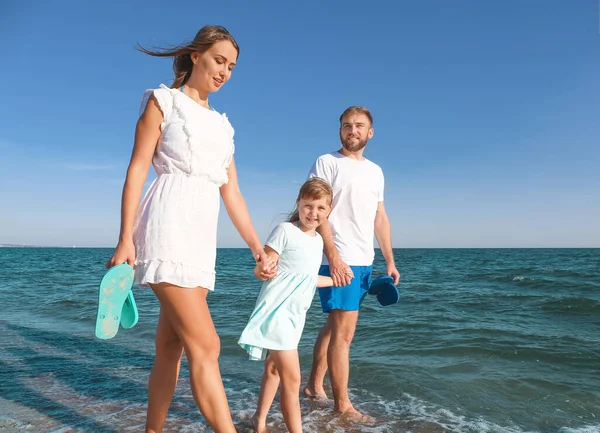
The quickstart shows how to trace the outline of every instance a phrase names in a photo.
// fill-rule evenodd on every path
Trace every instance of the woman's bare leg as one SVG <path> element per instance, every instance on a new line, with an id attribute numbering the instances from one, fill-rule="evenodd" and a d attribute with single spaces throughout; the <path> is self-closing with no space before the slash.
<path id="1" fill-rule="evenodd" d="M 183 346 L 178 336 L 161 307 L 156 333 L 155 358 L 148 382 L 148 403 L 146 425 L 146 433 L 156 433 L 162 431 L 177 383 Z"/>
<path id="2" fill-rule="evenodd" d="M 166 316 L 182 343 L 189 365 L 191 389 L 196 403 L 202 414 L 216 433 L 235 433 L 235 429 L 231 416 L 219 368 L 218 361 L 220 350 L 220 341 L 215 329 L 206 300 L 208 290 L 201 288 L 190 289 L 171 285 L 166 282 L 152 286 Z"/>

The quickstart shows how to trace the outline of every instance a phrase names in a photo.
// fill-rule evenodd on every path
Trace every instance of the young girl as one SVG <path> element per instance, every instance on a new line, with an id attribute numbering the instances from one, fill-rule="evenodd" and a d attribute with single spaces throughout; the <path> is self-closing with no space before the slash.
<path id="1" fill-rule="evenodd" d="M 281 407 L 286 425 L 291 433 L 302 432 L 299 396 L 301 376 L 297 347 L 304 327 L 306 313 L 311 304 L 317 287 L 327 287 L 333 284 L 331 278 L 318 276 L 323 250 L 323 240 L 315 230 L 327 217 L 331 209 L 332 191 L 328 183 L 320 178 L 311 178 L 301 187 L 296 203 L 297 209 L 286 223 L 279 224 L 268 238 L 265 249 L 268 255 L 278 262 L 278 275 L 264 282 L 251 317 L 238 342 L 249 354 L 252 360 L 266 360 L 257 410 L 252 419 L 253 428 L 259 433 L 265 431 L 267 415 L 281 380 Z M 254 272 L 258 279 L 264 280 L 268 278 L 257 265 Z"/>
<path id="2" fill-rule="evenodd" d="M 238 186 L 234 157 L 233 129 L 226 116 L 212 109 L 208 101 L 209 93 L 218 91 L 230 78 L 239 53 L 239 47 L 229 32 L 220 26 L 206 26 L 199 31 L 191 43 L 166 50 L 152 51 L 140 48 L 146 54 L 162 57 L 173 57 L 174 84 L 145 92 L 136 129 L 134 146 L 123 191 L 120 238 L 115 252 L 106 267 L 126 262 L 135 267 L 135 283 L 141 286 L 150 286 L 160 302 L 160 312 L 156 334 L 156 353 L 148 384 L 148 402 L 146 432 L 161 432 L 176 386 L 183 350 L 188 360 L 192 393 L 202 414 L 215 432 L 235 432 L 218 366 L 220 344 L 206 301 L 207 294 L 214 289 L 217 227 L 220 196 L 235 226 L 252 251 L 265 277 L 273 277 L 274 260 L 267 256 L 254 229 L 243 197 Z M 138 207 L 151 161 L 158 175 L 148 190 L 142 204 Z"/>

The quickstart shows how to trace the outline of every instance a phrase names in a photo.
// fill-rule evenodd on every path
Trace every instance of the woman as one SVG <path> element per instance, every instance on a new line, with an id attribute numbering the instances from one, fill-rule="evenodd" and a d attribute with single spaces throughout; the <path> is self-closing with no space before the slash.
<path id="1" fill-rule="evenodd" d="M 239 54 L 239 47 L 229 32 L 221 26 L 206 26 L 201 29 L 191 43 L 171 49 L 152 51 L 140 47 L 141 51 L 149 55 L 174 58 L 175 80 L 170 88 L 163 85 L 144 94 L 135 136 L 135 142 L 123 191 L 120 238 L 114 254 L 106 265 L 110 267 L 126 261 L 135 268 L 135 283 L 143 287 L 150 286 L 160 302 L 160 313 L 156 334 L 156 354 L 149 380 L 149 395 L 146 432 L 161 432 L 176 386 L 182 352 L 186 353 L 189 365 L 191 388 L 196 404 L 215 432 L 235 432 L 218 366 L 220 342 L 212 321 L 206 300 L 208 292 L 214 289 L 217 225 L 220 196 L 234 225 L 251 250 L 265 277 L 275 276 L 275 262 L 266 255 L 254 229 L 244 200 L 239 188 L 234 158 L 233 130 L 226 116 L 213 110 L 208 101 L 209 93 L 217 91 L 229 80 Z M 138 208 L 151 161 L 158 175 Z"/>

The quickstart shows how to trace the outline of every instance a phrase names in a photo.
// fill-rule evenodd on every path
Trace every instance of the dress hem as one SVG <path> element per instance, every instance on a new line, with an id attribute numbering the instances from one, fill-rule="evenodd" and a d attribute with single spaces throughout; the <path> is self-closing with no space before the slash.
<path id="1" fill-rule="evenodd" d="M 178 262 L 155 259 L 150 260 L 135 261 L 134 272 L 135 272 L 134 283 L 141 287 L 149 287 L 149 284 L 169 283 L 184 288 L 195 288 L 199 287 L 204 288 L 210 291 L 214 291 L 215 276 L 215 272 Z"/>

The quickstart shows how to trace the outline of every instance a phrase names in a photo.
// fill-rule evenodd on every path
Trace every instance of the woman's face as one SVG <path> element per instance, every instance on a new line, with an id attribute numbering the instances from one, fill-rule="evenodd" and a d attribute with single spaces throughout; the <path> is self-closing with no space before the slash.
<path id="1" fill-rule="evenodd" d="M 200 84 L 203 88 L 209 92 L 216 92 L 229 80 L 237 58 L 238 52 L 230 41 L 225 40 L 216 42 L 206 51 L 202 53 L 192 53 L 191 58 L 194 65 L 192 74 L 195 82 Z"/>

